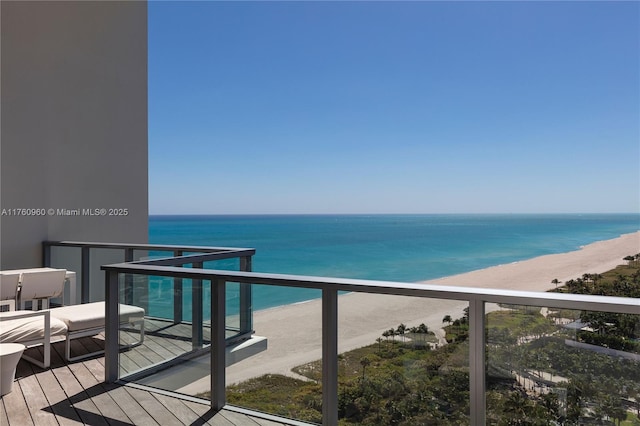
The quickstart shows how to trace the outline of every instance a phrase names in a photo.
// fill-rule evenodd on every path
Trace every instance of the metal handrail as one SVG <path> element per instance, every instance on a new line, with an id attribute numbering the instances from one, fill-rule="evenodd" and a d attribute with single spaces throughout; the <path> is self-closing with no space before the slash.
<path id="1" fill-rule="evenodd" d="M 119 243 L 72 241 L 45 241 L 41 244 L 43 248 L 42 261 L 43 266 L 51 266 L 51 247 L 70 247 L 81 248 L 80 287 L 80 299 L 82 304 L 90 301 L 90 249 L 110 249 L 123 250 L 125 262 L 134 262 L 134 251 L 167 251 L 172 253 L 171 257 L 138 261 L 147 264 L 179 266 L 187 264 L 200 265 L 204 262 L 235 258 L 241 259 L 241 270 L 251 271 L 251 259 L 255 254 L 255 248 L 240 248 L 182 245 L 149 244 L 139 243 Z M 185 252 L 194 254 L 184 255 Z"/>
<path id="2" fill-rule="evenodd" d="M 252 251 L 255 255 L 255 249 L 243 248 L 218 247 L 204 246 L 180 245 L 153 244 L 135 243 L 116 243 L 94 242 L 72 241 L 43 241 L 43 247 L 59 246 L 64 247 L 79 247 L 123 249 L 143 250 L 156 251 L 174 251 L 191 252 L 210 253 L 224 251 Z"/>
<path id="3" fill-rule="evenodd" d="M 102 266 L 107 278 L 107 325 L 106 336 L 107 344 L 105 372 L 107 381 L 116 381 L 118 377 L 118 329 L 117 312 L 118 274 L 138 274 L 211 281 L 212 302 L 211 399 L 212 408 L 218 410 L 226 406 L 224 334 L 225 305 L 224 300 L 226 282 L 233 282 L 315 289 L 322 290 L 322 395 L 323 425 L 335 425 L 338 421 L 338 344 L 338 292 L 342 291 L 459 300 L 469 302 L 470 342 L 470 407 L 471 424 L 485 424 L 486 415 L 485 384 L 485 303 L 503 303 L 631 314 L 640 314 L 640 299 L 616 297 L 464 287 L 410 283 L 334 278 L 203 269 L 188 269 L 139 263 L 121 263 Z"/>

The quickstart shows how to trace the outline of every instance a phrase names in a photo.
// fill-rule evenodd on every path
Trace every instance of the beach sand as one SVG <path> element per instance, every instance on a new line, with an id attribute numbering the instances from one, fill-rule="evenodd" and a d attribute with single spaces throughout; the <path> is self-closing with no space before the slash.
<path id="1" fill-rule="evenodd" d="M 443 285 L 507 289 L 529 291 L 547 291 L 555 286 L 550 282 L 556 278 L 562 282 L 580 277 L 585 273 L 602 273 L 624 263 L 623 258 L 640 252 L 640 231 L 613 239 L 597 242 L 572 252 L 542 256 L 537 258 L 429 281 L 424 283 Z M 268 337 L 268 350 L 227 368 L 227 384 L 236 383 L 268 373 L 275 373 L 296 376 L 290 371 L 292 367 L 316 360 L 321 359 L 321 300 L 314 300 L 308 302 L 254 312 L 254 327 L 256 335 Z M 448 315 L 455 319 L 462 316 L 467 302 L 357 293 L 350 293 L 339 296 L 339 351 L 343 352 L 371 344 L 386 330 L 397 327 L 401 322 L 410 327 L 425 323 L 431 331 L 441 330 L 443 316 Z"/>

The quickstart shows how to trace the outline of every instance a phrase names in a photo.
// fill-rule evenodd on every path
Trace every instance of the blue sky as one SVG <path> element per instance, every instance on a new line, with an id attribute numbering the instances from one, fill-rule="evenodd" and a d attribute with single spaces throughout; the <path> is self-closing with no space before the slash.
<path id="1" fill-rule="evenodd" d="M 149 208 L 151 214 L 400 213 L 640 212 L 640 4 L 636 2 L 288 2 L 149 2 Z"/>

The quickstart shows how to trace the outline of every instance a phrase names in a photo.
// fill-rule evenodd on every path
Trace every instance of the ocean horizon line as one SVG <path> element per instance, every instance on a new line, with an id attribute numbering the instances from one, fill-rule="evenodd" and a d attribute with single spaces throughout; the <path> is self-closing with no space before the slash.
<path id="1" fill-rule="evenodd" d="M 480 212 L 464 213 L 460 212 L 438 213 L 381 213 L 376 213 L 150 213 L 148 217 L 214 217 L 237 216 L 255 217 L 258 216 L 569 216 L 573 215 L 577 216 L 584 215 L 636 215 L 640 216 L 640 212 Z"/>

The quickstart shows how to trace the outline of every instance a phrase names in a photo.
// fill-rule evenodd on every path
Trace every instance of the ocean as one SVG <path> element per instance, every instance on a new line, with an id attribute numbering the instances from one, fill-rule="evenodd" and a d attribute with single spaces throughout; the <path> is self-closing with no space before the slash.
<path id="1" fill-rule="evenodd" d="M 223 247 L 256 248 L 256 254 L 253 259 L 253 271 L 260 272 L 412 282 L 432 279 L 551 254 L 573 251 L 592 242 L 609 239 L 640 230 L 640 214 L 488 214 L 360 215 L 219 215 L 149 216 L 149 243 L 156 244 L 196 245 Z M 316 290 L 296 290 L 265 286 L 254 286 L 253 309 L 259 310 L 321 297 Z M 204 266 L 219 269 L 238 269 L 238 261 L 224 261 Z"/>

